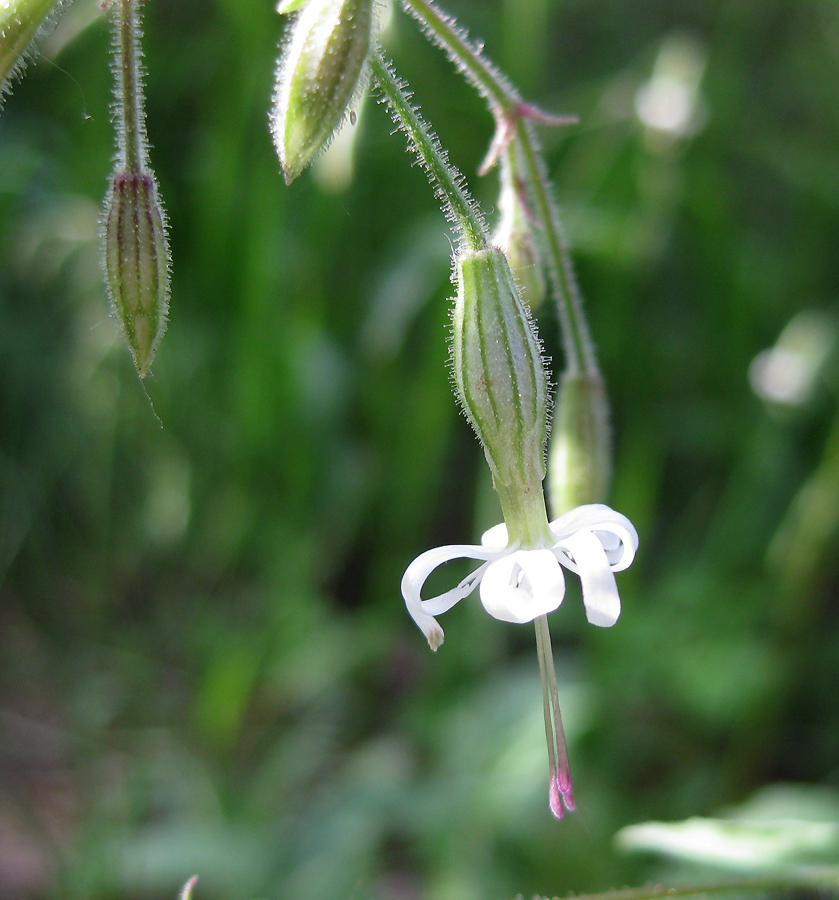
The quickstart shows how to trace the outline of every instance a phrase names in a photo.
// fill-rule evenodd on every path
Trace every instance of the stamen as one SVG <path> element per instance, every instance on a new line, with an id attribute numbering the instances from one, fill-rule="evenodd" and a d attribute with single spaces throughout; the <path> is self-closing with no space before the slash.
<path id="1" fill-rule="evenodd" d="M 573 797 L 569 764 L 565 737 L 559 704 L 556 677 L 547 617 L 543 615 L 535 618 L 535 627 L 537 643 L 537 651 L 543 690 L 543 704 L 550 771 L 549 794 L 550 809 L 556 818 L 562 818 L 565 811 L 572 812 L 577 808 Z"/>

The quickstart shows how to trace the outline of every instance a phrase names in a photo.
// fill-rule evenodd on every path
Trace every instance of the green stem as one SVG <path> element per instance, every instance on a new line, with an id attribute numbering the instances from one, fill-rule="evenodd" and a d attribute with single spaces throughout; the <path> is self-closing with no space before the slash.
<path id="1" fill-rule="evenodd" d="M 522 98 L 502 74 L 452 21 L 429 0 L 402 0 L 406 9 L 420 21 L 430 38 L 440 46 L 488 102 L 501 127 L 514 122 L 513 140 L 519 148 L 523 178 L 528 187 L 539 224 L 543 228 L 548 256 L 548 268 L 558 308 L 567 372 L 599 375 L 599 369 L 555 203 L 551 192 L 541 151 L 532 128 L 522 111 Z"/>
<path id="2" fill-rule="evenodd" d="M 757 876 L 727 879 L 699 883 L 671 885 L 656 885 L 639 888 L 616 890 L 602 893 L 574 895 L 573 900 L 657 900 L 661 898 L 688 897 L 711 894 L 715 895 L 748 891 L 757 893 L 786 891 L 797 889 L 825 890 L 839 893 L 839 868 L 817 868 L 784 875 Z"/>
<path id="3" fill-rule="evenodd" d="M 118 121 L 123 167 L 130 172 L 140 172 L 146 165 L 146 147 L 144 122 L 142 81 L 140 71 L 140 23 L 135 0 L 116 0 L 117 9 L 115 15 L 115 35 Z"/>
<path id="4" fill-rule="evenodd" d="M 432 40 L 444 49 L 452 60 L 463 72 L 467 78 L 486 99 L 494 112 L 511 115 L 521 102 L 521 97 L 500 72 L 469 40 L 467 33 L 457 27 L 453 19 L 427 0 L 403 0 L 406 9 L 419 20 Z"/>
<path id="5" fill-rule="evenodd" d="M 396 79 L 390 66 L 378 50 L 372 55 L 371 64 L 372 72 L 380 87 L 398 125 L 407 135 L 437 192 L 438 196 L 468 249 L 478 251 L 487 248 L 486 228 L 482 217 L 467 192 L 462 186 L 463 178 L 449 163 L 437 140 L 430 132 L 406 94 L 403 85 Z"/>

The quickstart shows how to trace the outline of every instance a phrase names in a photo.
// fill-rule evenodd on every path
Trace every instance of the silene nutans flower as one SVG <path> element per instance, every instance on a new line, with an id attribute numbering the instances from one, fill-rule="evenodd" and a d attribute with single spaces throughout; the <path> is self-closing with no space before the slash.
<path id="1" fill-rule="evenodd" d="M 52 10 L 62 5 L 54 0 L 0 0 L 0 104 L 3 94 L 9 90 L 11 81 L 22 70 L 27 53 L 39 31 L 43 30 Z"/>
<path id="2" fill-rule="evenodd" d="M 278 6 L 280 13 L 295 12 L 295 18 L 291 24 L 277 65 L 276 84 L 270 122 L 273 138 L 286 182 L 290 184 L 329 142 L 363 92 L 369 76 L 369 58 L 372 50 L 375 21 L 374 0 L 287 0 Z"/>
<path id="3" fill-rule="evenodd" d="M 453 316 L 452 364 L 456 391 L 467 417 L 482 442 L 506 521 L 485 532 L 480 545 L 452 545 L 425 551 L 409 565 L 400 584 L 407 609 L 434 651 L 443 643 L 443 632 L 435 618 L 478 589 L 482 605 L 495 619 L 515 623 L 535 622 L 544 705 L 550 772 L 549 805 L 556 818 L 575 808 L 546 615 L 559 607 L 565 595 L 564 568 L 578 574 L 588 621 L 603 628 L 613 625 L 620 615 L 620 600 L 614 575 L 631 565 L 638 545 L 638 535 L 627 518 L 602 504 L 582 505 L 548 523 L 542 484 L 549 403 L 548 381 L 539 343 L 528 313 L 519 296 L 504 253 L 499 248 L 461 251 L 455 261 L 458 289 Z M 448 561 L 460 558 L 474 559 L 480 564 L 455 587 L 437 596 L 423 600 L 422 589 L 431 572 Z"/>

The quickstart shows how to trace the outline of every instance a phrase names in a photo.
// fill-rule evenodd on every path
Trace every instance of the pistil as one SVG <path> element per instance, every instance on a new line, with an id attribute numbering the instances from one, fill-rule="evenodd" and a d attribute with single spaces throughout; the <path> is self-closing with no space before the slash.
<path id="1" fill-rule="evenodd" d="M 535 626 L 537 649 L 543 693 L 543 705 L 550 772 L 549 801 L 550 809 L 556 818 L 562 818 L 565 811 L 575 811 L 576 805 L 573 797 L 567 747 L 559 703 L 556 676 L 547 617 L 543 615 L 535 619 Z"/>

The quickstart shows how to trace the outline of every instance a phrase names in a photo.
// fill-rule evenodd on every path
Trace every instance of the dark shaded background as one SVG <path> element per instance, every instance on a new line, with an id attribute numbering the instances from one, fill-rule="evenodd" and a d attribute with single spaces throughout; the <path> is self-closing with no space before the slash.
<path id="1" fill-rule="evenodd" d="M 587 628 L 575 585 L 552 624 L 580 812 L 558 824 L 548 814 L 546 758 L 532 629 L 501 625 L 467 602 L 446 616 L 447 644 L 434 656 L 405 612 L 398 590 L 403 567 L 428 546 L 473 540 L 500 516 L 481 454 L 452 398 L 446 370 L 450 243 L 443 219 L 384 110 L 368 99 L 354 132 L 352 178 L 334 154 L 286 188 L 266 128 L 280 20 L 267 0 L 147 1 L 148 133 L 170 224 L 174 263 L 170 325 L 146 385 L 159 425 L 110 318 L 98 261 L 98 221 L 112 156 L 108 27 L 94 0 L 76 0 L 0 113 L 0 898 L 169 898 L 195 872 L 200 900 L 243 898 L 477 900 L 604 889 L 655 877 L 657 862 L 616 852 L 612 836 L 630 822 L 714 815 L 773 783 L 805 783 L 829 798 L 839 786 L 837 535 L 839 528 L 839 303 L 839 5 L 829 0 L 705 2 L 670 0 L 449 0 L 448 5 L 533 101 L 580 117 L 580 126 L 542 134 L 613 405 L 617 469 L 612 504 L 633 519 L 642 537 L 638 562 L 620 580 L 625 613 L 613 630 Z M 475 176 L 493 127 L 480 101 L 400 10 L 382 40 L 441 139 L 491 215 L 497 176 Z M 561 358 L 550 307 L 539 315 L 549 353 Z M 683 122 L 655 119 L 655 97 L 666 114 L 687 103 Z"/>

